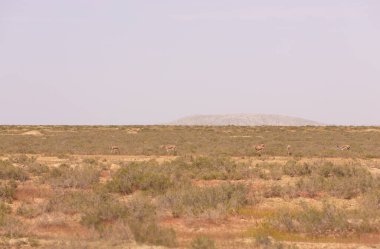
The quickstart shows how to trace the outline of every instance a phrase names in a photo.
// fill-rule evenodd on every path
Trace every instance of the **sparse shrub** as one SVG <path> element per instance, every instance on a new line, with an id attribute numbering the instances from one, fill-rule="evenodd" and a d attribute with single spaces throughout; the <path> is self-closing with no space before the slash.
<path id="1" fill-rule="evenodd" d="M 162 206 L 170 208 L 174 217 L 185 215 L 189 215 L 198 216 L 203 215 L 215 210 L 219 211 L 219 215 L 223 215 L 229 212 L 237 211 L 237 209 L 247 203 L 247 188 L 243 185 L 224 184 L 214 187 L 207 187 L 203 188 L 199 187 L 192 187 L 184 189 L 174 190 L 169 191 L 161 200 Z"/>
<path id="2" fill-rule="evenodd" d="M 13 180 L 11 180 L 7 182 L 1 182 L 0 185 L 0 198 L 9 202 L 13 202 L 11 201 L 14 199 L 15 193 L 17 187 L 17 183 Z"/>
<path id="3" fill-rule="evenodd" d="M 380 190 L 378 189 L 376 189 L 372 191 L 365 194 L 361 200 L 362 209 L 368 211 L 372 213 L 380 213 Z"/>
<path id="4" fill-rule="evenodd" d="M 100 173 L 99 169 L 94 167 L 78 166 L 74 168 L 64 164 L 57 168 L 53 168 L 45 178 L 44 181 L 50 184 L 55 187 L 59 187 L 68 188 L 70 187 L 75 188 L 86 188 L 98 182 Z"/>
<path id="5" fill-rule="evenodd" d="M 10 213 L 11 213 L 11 209 L 8 205 L 1 201 L 0 202 L 0 226 L 3 226 L 4 225 L 6 216 Z"/>
<path id="6" fill-rule="evenodd" d="M 250 176 L 249 169 L 247 165 L 241 163 L 237 163 L 228 158 L 222 158 L 216 157 L 218 158 L 208 157 L 198 157 L 191 160 L 185 167 L 192 179 L 193 178 L 208 180 L 214 179 L 225 180 L 237 180 L 244 179 Z"/>
<path id="7" fill-rule="evenodd" d="M 97 165 L 98 161 L 97 159 L 93 158 L 85 158 L 84 160 L 83 158 L 83 163 L 91 165 Z"/>
<path id="8" fill-rule="evenodd" d="M 300 164 L 293 160 L 290 161 L 288 161 L 283 167 L 283 173 L 292 177 L 299 176 L 305 176 L 310 175 L 312 171 L 309 164 Z"/>
<path id="9" fill-rule="evenodd" d="M 173 229 L 160 227 L 157 223 L 156 216 L 156 208 L 152 205 L 145 199 L 141 197 L 138 197 L 131 200 L 128 204 L 128 211 L 129 215 L 127 219 L 130 227 L 135 239 L 137 242 L 165 246 L 172 247 L 177 246 L 176 235 Z"/>
<path id="10" fill-rule="evenodd" d="M 47 165 L 38 163 L 37 162 L 33 162 L 26 165 L 26 169 L 29 173 L 34 175 L 36 176 L 40 176 L 49 172 L 49 167 Z"/>
<path id="11" fill-rule="evenodd" d="M 313 166 L 311 177 L 300 179 L 296 184 L 296 188 L 300 191 L 307 191 L 311 196 L 315 196 L 319 192 L 326 192 L 333 196 L 340 198 L 349 199 L 353 198 L 374 188 L 377 184 L 375 180 L 368 170 L 360 166 L 346 165 L 334 165 L 330 163 L 325 163 L 318 166 Z"/>
<path id="12" fill-rule="evenodd" d="M 295 245 L 288 245 L 277 241 L 270 237 L 266 235 L 257 235 L 255 238 L 255 248 L 264 249 L 297 249 L 299 248 Z"/>
<path id="13" fill-rule="evenodd" d="M 365 220 L 356 223 L 350 222 L 350 216 L 348 212 L 329 203 L 324 202 L 322 208 L 318 208 L 304 204 L 302 207 L 302 211 L 282 210 L 275 218 L 271 218 L 270 221 L 271 226 L 275 227 L 281 231 L 293 233 L 305 233 L 316 237 L 323 236 L 345 236 L 349 234 L 374 231 L 378 230 L 377 226 L 372 226 Z"/>
<path id="14" fill-rule="evenodd" d="M 24 181 L 28 179 L 28 177 L 25 171 L 22 169 L 18 167 L 16 167 L 9 161 L 4 161 L 0 160 L 0 179 L 9 180 L 13 179 L 14 180 Z"/>
<path id="15" fill-rule="evenodd" d="M 206 236 L 197 236 L 196 238 L 191 241 L 190 248 L 193 249 L 216 249 L 215 244 L 214 240 L 213 240 Z"/>
<path id="16" fill-rule="evenodd" d="M 123 167 L 116 172 L 112 179 L 108 184 L 109 189 L 114 192 L 118 192 L 124 194 L 129 194 L 137 190 L 149 191 L 153 193 L 163 193 L 175 185 L 174 179 L 170 177 L 170 174 L 168 174 L 164 171 L 159 170 L 164 168 L 160 166 L 156 162 L 150 162 L 146 163 L 133 163 L 125 167 Z"/>
<path id="17" fill-rule="evenodd" d="M 34 218 L 42 214 L 42 209 L 35 205 L 23 203 L 20 207 L 17 208 L 16 213 L 18 215 L 29 219 Z"/>
<path id="18" fill-rule="evenodd" d="M 14 163 L 23 164 L 27 164 L 34 163 L 36 161 L 36 157 L 29 157 L 24 154 L 22 154 L 18 156 L 13 156 L 9 158 L 10 161 Z"/>
<path id="19" fill-rule="evenodd" d="M 281 180 L 283 173 L 284 175 L 283 170 L 281 165 L 276 163 L 261 163 L 255 166 L 254 172 L 256 176 L 262 179 L 269 180 Z"/>

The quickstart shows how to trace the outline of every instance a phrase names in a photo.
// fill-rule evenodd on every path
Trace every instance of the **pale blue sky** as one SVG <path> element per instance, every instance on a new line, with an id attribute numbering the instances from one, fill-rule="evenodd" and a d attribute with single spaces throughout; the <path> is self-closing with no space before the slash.
<path id="1" fill-rule="evenodd" d="M 380 1 L 374 0 L 195 0 L 188 1 L 170 0 L 122 0 L 118 1 L 104 0 L 44 0 L 23 1 L 13 0 L 0 0 L 0 124 L 148 124 L 165 122 L 191 114 L 218 114 L 251 113 L 278 114 L 301 117 L 329 124 L 380 125 Z"/>

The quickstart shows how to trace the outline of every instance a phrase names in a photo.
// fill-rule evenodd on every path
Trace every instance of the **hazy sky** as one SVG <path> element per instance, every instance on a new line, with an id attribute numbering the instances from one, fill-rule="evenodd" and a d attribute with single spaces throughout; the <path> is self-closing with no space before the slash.
<path id="1" fill-rule="evenodd" d="M 30 1 L 0 0 L 0 124 L 149 124 L 170 121 L 190 114 L 218 114 L 251 113 L 280 114 L 301 117 L 329 124 L 380 124 L 380 0 L 258 0 L 122 0 L 118 1 L 102 0 L 36 0 Z"/>

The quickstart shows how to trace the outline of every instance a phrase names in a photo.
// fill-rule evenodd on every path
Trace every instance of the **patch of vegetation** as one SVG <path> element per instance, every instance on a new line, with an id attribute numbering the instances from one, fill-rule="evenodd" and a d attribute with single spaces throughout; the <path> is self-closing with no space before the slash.
<path id="1" fill-rule="evenodd" d="M 191 187 L 183 189 L 170 190 L 161 200 L 161 205 L 170 209 L 174 217 L 184 216 L 182 215 L 191 216 L 198 216 L 207 214 L 211 214 L 219 216 L 224 215 L 230 212 L 237 212 L 237 210 L 248 202 L 247 197 L 247 190 L 246 186 L 240 184 L 236 185 L 232 184 L 221 184 L 223 185 L 212 187 Z"/>
<path id="2" fill-rule="evenodd" d="M 214 240 L 213 240 L 206 236 L 198 236 L 192 240 L 190 246 L 191 249 L 216 249 L 215 244 Z"/>
<path id="3" fill-rule="evenodd" d="M 372 224 L 367 220 L 359 220 L 355 222 L 350 221 L 351 216 L 348 212 L 329 203 L 324 202 L 322 208 L 318 208 L 304 204 L 301 211 L 285 210 L 280 211 L 276 217 L 269 219 L 269 225 L 279 230 L 288 233 L 301 233 L 311 235 L 316 237 L 325 236 L 347 236 L 351 234 L 357 234 L 378 231 L 378 226 Z"/>
<path id="4" fill-rule="evenodd" d="M 29 178 L 28 177 L 25 171 L 22 169 L 13 165 L 10 161 L 6 161 L 0 160 L 0 179 L 7 180 L 14 180 L 25 181 Z"/>
<path id="5" fill-rule="evenodd" d="M 161 165 L 154 161 L 138 163 L 133 163 L 123 166 L 113 175 L 112 180 L 108 182 L 107 186 L 110 191 L 125 194 L 130 194 L 137 190 L 147 191 L 154 194 L 164 194 L 168 189 L 177 187 L 180 185 L 186 185 L 190 184 L 189 179 L 187 179 L 182 175 L 180 171 L 175 168 L 171 168 L 171 164 L 165 164 Z"/>
<path id="6" fill-rule="evenodd" d="M 83 166 L 71 167 L 65 164 L 63 164 L 58 167 L 51 169 L 45 177 L 44 181 L 50 184 L 55 187 L 72 188 L 87 188 L 99 182 L 100 169 L 93 167 Z"/>
<path id="7" fill-rule="evenodd" d="M 12 202 L 14 198 L 17 186 L 17 183 L 13 180 L 11 180 L 7 182 L 1 182 L 0 185 L 0 198 L 5 201 Z"/>

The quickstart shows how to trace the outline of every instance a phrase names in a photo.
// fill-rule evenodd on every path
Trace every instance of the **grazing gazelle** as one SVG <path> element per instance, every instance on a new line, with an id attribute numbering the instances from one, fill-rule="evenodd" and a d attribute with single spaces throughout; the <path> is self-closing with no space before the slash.
<path id="1" fill-rule="evenodd" d="M 342 151 L 345 150 L 350 150 L 351 146 L 349 145 L 337 145 L 337 149 Z"/>
<path id="2" fill-rule="evenodd" d="M 254 145 L 256 146 L 254 147 L 256 151 L 256 154 L 257 152 L 259 156 L 261 156 L 261 152 L 264 150 L 265 146 L 265 144 L 256 144 L 258 145 Z"/>
<path id="3" fill-rule="evenodd" d="M 111 146 L 110 149 L 111 153 L 114 154 L 120 154 L 120 150 L 118 146 Z"/>
<path id="4" fill-rule="evenodd" d="M 291 145 L 287 145 L 287 152 L 288 156 L 291 156 L 292 154 L 292 149 Z"/>
<path id="5" fill-rule="evenodd" d="M 161 145 L 160 147 L 161 149 L 165 149 L 167 153 L 172 152 L 176 152 L 177 148 L 175 145 Z"/>

